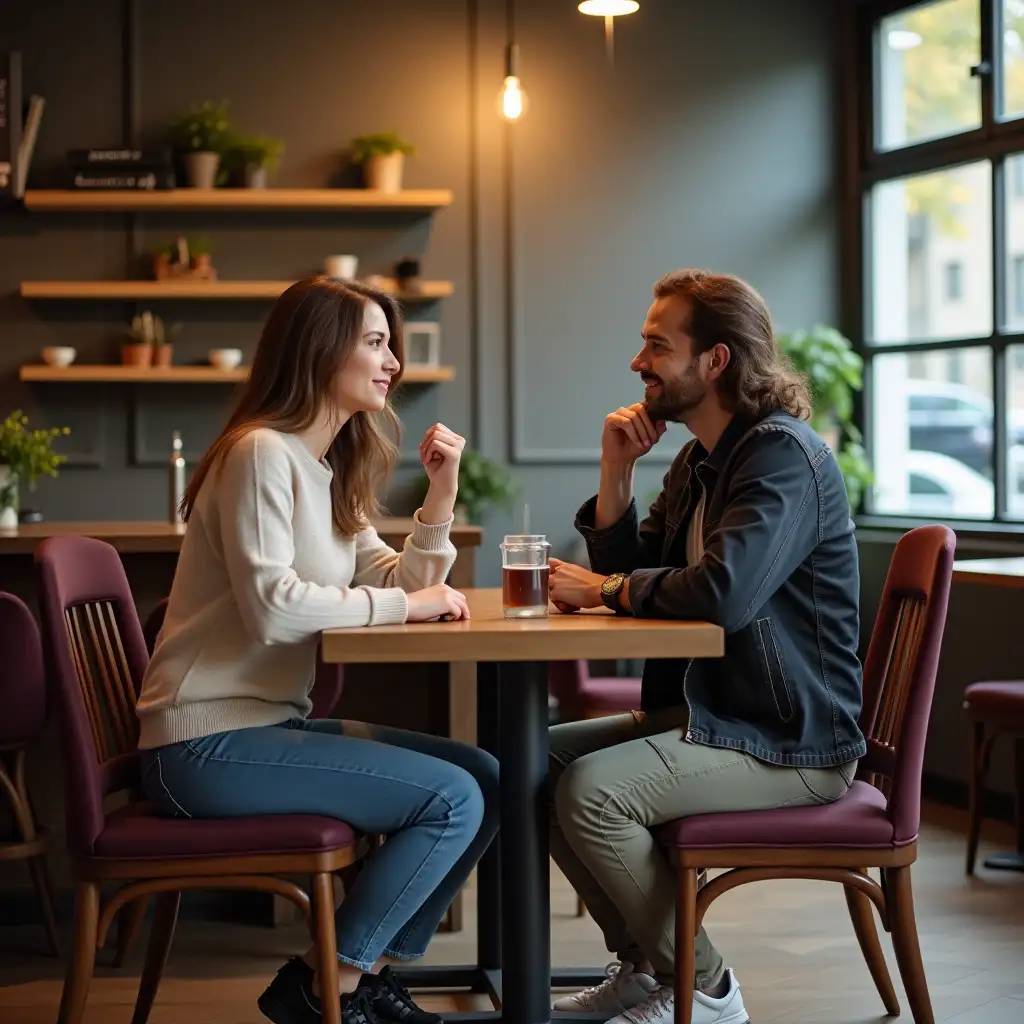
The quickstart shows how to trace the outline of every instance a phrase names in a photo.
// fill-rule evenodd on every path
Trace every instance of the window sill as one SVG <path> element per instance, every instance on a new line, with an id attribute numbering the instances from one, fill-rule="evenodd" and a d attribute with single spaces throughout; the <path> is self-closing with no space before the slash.
<path id="1" fill-rule="evenodd" d="M 982 550 L 994 553 L 1019 554 L 1024 553 L 1024 522 L 1001 522 L 955 519 L 942 520 L 922 517 L 871 515 L 863 514 L 854 517 L 859 541 L 873 543 L 892 543 L 902 534 L 917 527 L 938 522 L 951 528 L 956 534 L 958 551 Z"/>

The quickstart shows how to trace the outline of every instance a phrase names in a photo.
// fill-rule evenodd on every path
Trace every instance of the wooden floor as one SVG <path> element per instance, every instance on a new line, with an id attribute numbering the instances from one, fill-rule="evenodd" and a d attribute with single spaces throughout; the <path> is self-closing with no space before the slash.
<path id="1" fill-rule="evenodd" d="M 853 937 L 841 888 L 823 883 L 778 881 L 732 891 L 715 904 L 709 921 L 715 942 L 738 974 L 753 1024 L 782 1020 L 791 1024 L 864 1024 L 882 1019 L 884 1014 Z M 914 880 L 923 953 L 937 1019 L 962 1024 L 1022 1024 L 1024 1020 L 1024 875 L 982 871 L 971 881 L 963 873 L 963 816 L 930 808 Z M 155 1024 L 255 1024 L 262 1020 L 254 1001 L 284 957 L 304 947 L 301 928 L 272 929 L 186 921 L 182 923 L 151 1021 Z M 0 928 L 0 1021 L 4 1024 L 53 1024 L 60 998 L 62 967 L 44 955 L 39 930 Z M 591 920 L 574 918 L 575 897 L 562 878 L 555 874 L 552 893 L 553 958 L 557 965 L 603 965 L 610 959 Z M 121 973 L 99 967 L 90 997 L 86 1024 L 129 1024 L 140 964 L 138 955 Z M 465 931 L 436 937 L 427 962 L 464 963 L 473 959 L 475 918 L 470 898 Z M 423 998 L 423 1003 L 438 1011 L 474 1008 L 475 997 L 443 994 Z M 982 853 L 1010 845 L 1010 831 L 997 827 L 988 834 Z M 882 937 L 906 1020 L 910 1020 L 888 938 Z"/>

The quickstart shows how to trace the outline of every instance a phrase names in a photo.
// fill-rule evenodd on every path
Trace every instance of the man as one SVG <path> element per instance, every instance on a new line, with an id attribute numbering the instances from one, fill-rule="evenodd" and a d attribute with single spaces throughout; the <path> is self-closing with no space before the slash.
<path id="1" fill-rule="evenodd" d="M 555 1009 L 606 1013 L 617 1024 L 672 1024 L 675 884 L 672 869 L 649 830 L 664 822 L 699 813 L 763 809 L 835 801 L 847 791 L 866 745 L 857 723 L 861 702 L 858 557 L 844 482 L 831 449 L 805 422 L 811 408 L 806 383 L 788 371 L 776 347 L 769 312 L 759 294 L 737 278 L 684 269 L 660 279 L 643 328 L 643 346 L 630 365 L 645 383 L 644 401 L 609 414 L 604 424 L 599 491 L 579 511 L 576 524 L 587 544 L 594 572 L 557 560 L 551 561 L 550 596 L 562 611 L 607 605 L 622 615 L 712 621 L 726 631 L 725 655 L 722 659 L 649 661 L 644 671 L 641 712 L 553 727 L 550 754 L 554 792 L 552 855 L 593 914 L 618 962 L 602 985 L 556 1001 Z M 735 976 L 702 930 L 697 942 L 693 1024 L 745 1024 L 749 1020 Z M 634 463 L 658 443 L 668 421 L 682 422 L 694 436 L 674 460 L 647 518 L 639 525 L 632 490 Z"/>

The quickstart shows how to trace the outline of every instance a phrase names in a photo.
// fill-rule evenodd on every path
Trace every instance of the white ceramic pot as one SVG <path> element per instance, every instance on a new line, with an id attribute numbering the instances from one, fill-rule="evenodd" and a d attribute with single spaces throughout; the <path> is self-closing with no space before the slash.
<path id="1" fill-rule="evenodd" d="M 215 187 L 221 157 L 219 153 L 198 151 L 185 154 L 185 162 L 189 186 L 194 188 L 211 189 Z"/>
<path id="2" fill-rule="evenodd" d="M 252 164 L 246 165 L 244 174 L 246 187 L 253 189 L 267 189 L 269 176 L 267 167 Z"/>
<path id="3" fill-rule="evenodd" d="M 9 466 L 0 465 L 0 529 L 9 529 L 18 527 L 18 519 L 19 499 L 17 478 L 12 473 Z"/>
<path id="4" fill-rule="evenodd" d="M 367 188 L 391 193 L 401 191 L 404 165 L 404 155 L 401 151 L 388 154 L 370 157 L 364 164 L 364 182 Z"/>
<path id="5" fill-rule="evenodd" d="M 358 258 L 353 255 L 332 255 L 325 258 L 324 271 L 327 276 L 341 280 L 351 280 L 356 278 L 358 269 Z"/>
<path id="6" fill-rule="evenodd" d="M 231 370 L 236 368 L 242 363 L 243 353 L 241 349 L 233 348 L 228 348 L 224 349 L 216 349 L 208 351 L 208 357 L 211 364 L 221 370 Z"/>
<path id="7" fill-rule="evenodd" d="M 69 346 L 49 346 L 42 349 L 42 357 L 44 362 L 52 367 L 65 368 L 71 365 L 76 357 L 76 348 Z"/>

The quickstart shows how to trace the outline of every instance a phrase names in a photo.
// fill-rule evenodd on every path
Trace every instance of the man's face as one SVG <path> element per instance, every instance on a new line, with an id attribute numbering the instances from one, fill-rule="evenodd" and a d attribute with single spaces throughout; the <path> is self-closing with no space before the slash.
<path id="1" fill-rule="evenodd" d="M 631 362 L 631 369 L 640 374 L 645 386 L 645 402 L 648 414 L 652 419 L 684 423 L 688 415 L 703 402 L 712 386 L 703 376 L 701 364 L 704 356 L 694 357 L 692 340 L 688 332 L 689 310 L 687 301 L 677 296 L 656 299 L 648 310 L 642 334 L 644 346 Z"/>

